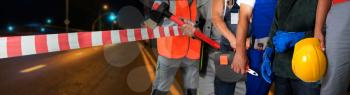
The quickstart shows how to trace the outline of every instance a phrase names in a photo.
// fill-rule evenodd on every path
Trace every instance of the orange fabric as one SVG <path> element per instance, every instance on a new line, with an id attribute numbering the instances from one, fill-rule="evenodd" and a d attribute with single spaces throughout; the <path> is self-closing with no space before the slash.
<path id="1" fill-rule="evenodd" d="M 343 3 L 350 0 L 333 0 L 333 5 L 340 3 Z"/>
<path id="2" fill-rule="evenodd" d="M 224 55 L 220 55 L 220 65 L 227 65 L 228 63 L 228 58 L 227 54 L 222 54 Z"/>
<path id="3" fill-rule="evenodd" d="M 270 87 L 270 91 L 269 89 L 268 95 L 274 95 L 275 89 L 275 84 L 273 82 L 271 86 Z"/>
<path id="4" fill-rule="evenodd" d="M 160 55 L 165 57 L 170 58 L 176 59 L 186 57 L 190 59 L 199 59 L 200 57 L 200 53 L 201 43 L 199 40 L 190 38 L 191 37 L 185 36 L 178 36 L 176 37 L 172 37 L 158 38 L 157 41 L 157 48 Z M 193 0 L 192 4 L 190 6 L 187 0 L 175 0 L 175 5 L 175 10 L 174 15 L 180 17 L 180 18 L 191 19 L 194 23 L 197 15 L 196 0 Z M 174 7 L 174 6 L 170 6 L 173 7 Z"/>

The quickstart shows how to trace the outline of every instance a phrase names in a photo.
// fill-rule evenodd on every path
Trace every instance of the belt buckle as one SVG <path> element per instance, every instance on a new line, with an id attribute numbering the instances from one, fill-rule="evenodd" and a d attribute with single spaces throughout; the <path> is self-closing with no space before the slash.
<path id="1" fill-rule="evenodd" d="M 269 37 L 266 37 L 262 38 L 254 39 L 254 49 L 261 50 L 265 50 L 266 46 L 267 48 L 267 42 L 268 44 Z"/>

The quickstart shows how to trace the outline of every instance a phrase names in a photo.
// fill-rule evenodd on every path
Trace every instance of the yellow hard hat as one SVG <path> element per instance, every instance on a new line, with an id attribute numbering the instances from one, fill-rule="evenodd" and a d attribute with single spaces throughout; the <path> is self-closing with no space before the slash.
<path id="1" fill-rule="evenodd" d="M 292 60 L 292 69 L 294 73 L 297 77 L 305 82 L 315 82 L 320 80 L 323 76 L 326 70 L 326 59 L 325 55 L 321 49 L 319 40 L 316 38 L 307 38 L 300 41 L 295 45 L 294 52 Z"/>

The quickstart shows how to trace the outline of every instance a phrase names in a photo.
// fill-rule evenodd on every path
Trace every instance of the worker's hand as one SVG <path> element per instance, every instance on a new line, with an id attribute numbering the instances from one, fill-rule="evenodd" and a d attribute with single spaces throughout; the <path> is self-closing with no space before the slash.
<path id="1" fill-rule="evenodd" d="M 230 41 L 230 45 L 233 50 L 237 49 L 236 48 L 236 41 L 232 41 L 231 43 Z"/>
<path id="2" fill-rule="evenodd" d="M 250 46 L 250 38 L 247 38 L 246 41 L 246 49 L 248 50 Z"/>
<path id="3" fill-rule="evenodd" d="M 236 47 L 236 41 L 235 40 L 231 42 L 230 41 L 231 49 L 232 47 L 235 51 Z M 246 49 L 249 49 L 250 45 L 250 38 L 247 38 L 246 41 L 245 45 L 246 43 Z"/>
<path id="4" fill-rule="evenodd" d="M 246 53 L 236 52 L 236 54 L 234 56 L 233 62 L 231 66 L 231 67 L 234 72 L 244 75 L 242 74 L 246 74 L 246 72 L 247 72 L 249 68 L 247 68 L 247 66 L 248 60 L 247 55 Z"/>
<path id="5" fill-rule="evenodd" d="M 182 30 L 184 34 L 189 36 L 192 37 L 195 31 L 194 23 L 189 20 L 186 19 L 182 20 L 186 23 L 182 26 L 181 27 Z"/>
<path id="6" fill-rule="evenodd" d="M 320 42 L 320 46 L 322 47 L 320 47 L 324 52 L 325 48 L 324 39 L 324 35 L 322 31 L 315 31 L 314 34 L 314 38 L 318 38 Z"/>

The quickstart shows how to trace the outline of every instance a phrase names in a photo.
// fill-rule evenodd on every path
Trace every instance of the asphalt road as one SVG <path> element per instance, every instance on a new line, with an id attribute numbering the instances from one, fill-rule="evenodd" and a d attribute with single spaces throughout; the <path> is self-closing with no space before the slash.
<path id="1" fill-rule="evenodd" d="M 0 59 L 0 95 L 150 95 L 153 81 L 155 76 L 156 60 L 154 54 L 150 48 L 140 43 L 129 43 L 125 44 L 111 45 L 105 46 L 74 50 L 44 54 L 27 56 L 7 59 Z M 169 95 L 182 95 L 182 81 L 179 72 L 175 81 L 170 90 Z M 245 90 L 244 81 L 237 83 L 236 90 L 235 89 L 237 95 L 244 95 Z"/>
<path id="2" fill-rule="evenodd" d="M 97 47 L 75 50 L 44 54 L 27 56 L 7 59 L 0 59 L 0 95 L 149 95 L 151 92 L 151 84 L 155 74 L 156 60 L 151 49 L 139 43 L 128 43 L 130 44 L 108 45 L 110 46 Z M 181 81 L 178 74 L 177 79 L 171 89 L 170 94 L 177 95 L 183 92 L 180 84 Z"/>

